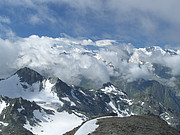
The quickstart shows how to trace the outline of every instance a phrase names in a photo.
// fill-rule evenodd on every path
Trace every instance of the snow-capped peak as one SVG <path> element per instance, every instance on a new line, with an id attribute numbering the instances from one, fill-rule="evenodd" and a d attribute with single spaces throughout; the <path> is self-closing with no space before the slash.
<path id="1" fill-rule="evenodd" d="M 107 84 L 104 84 L 102 89 L 100 90 L 106 94 L 109 94 L 122 95 L 122 96 L 127 95 L 121 90 L 120 90 L 114 86 L 114 85 L 110 83 L 105 83 Z"/>

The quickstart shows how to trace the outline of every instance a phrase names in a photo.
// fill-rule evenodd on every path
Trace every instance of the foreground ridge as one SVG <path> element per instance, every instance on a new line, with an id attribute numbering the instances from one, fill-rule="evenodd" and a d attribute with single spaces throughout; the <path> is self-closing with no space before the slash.
<path id="1" fill-rule="evenodd" d="M 90 120 L 83 124 L 79 127 L 63 135 L 74 135 L 87 134 L 87 132 L 90 134 L 88 135 L 107 135 L 111 134 L 116 135 L 162 135 L 160 134 L 167 135 L 180 135 L 180 134 L 178 131 L 171 127 L 164 121 L 157 116 L 153 115 L 143 115 L 139 116 L 133 116 L 121 118 L 119 117 L 101 117 L 91 120 Z M 97 127 L 90 132 L 87 131 L 88 130 L 83 129 L 85 126 L 85 124 L 92 128 L 95 126 Z M 92 122 L 95 121 L 94 123 Z"/>

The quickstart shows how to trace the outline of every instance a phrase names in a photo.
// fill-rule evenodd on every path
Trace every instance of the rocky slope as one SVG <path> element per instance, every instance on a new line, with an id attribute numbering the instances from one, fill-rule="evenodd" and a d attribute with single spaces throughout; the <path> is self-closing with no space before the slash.
<path id="1" fill-rule="evenodd" d="M 89 135 L 111 135 L 109 134 L 118 135 L 180 135 L 180 132 L 171 127 L 164 121 L 157 116 L 151 115 L 143 115 L 141 116 L 133 116 L 121 118 L 119 117 L 100 117 L 95 119 L 97 120 L 93 123 L 91 122 L 95 120 L 92 120 L 88 121 L 83 124 L 79 127 L 63 135 L 79 135 L 83 133 L 85 133 L 83 134 L 89 133 Z M 82 129 L 89 125 L 89 128 L 93 128 L 93 126 L 96 126 L 93 130 L 89 132 L 88 130 L 84 130 Z"/>

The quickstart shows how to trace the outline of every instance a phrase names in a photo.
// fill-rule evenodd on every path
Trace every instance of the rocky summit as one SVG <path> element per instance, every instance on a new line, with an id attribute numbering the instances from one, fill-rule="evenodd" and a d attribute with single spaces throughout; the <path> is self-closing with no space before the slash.
<path id="1" fill-rule="evenodd" d="M 77 128 L 63 135 L 76 135 L 85 134 L 87 133 L 89 135 L 180 135 L 180 132 L 171 127 L 164 121 L 157 116 L 153 115 L 143 115 L 139 116 L 134 116 L 119 118 L 121 117 L 102 117 L 96 118 L 96 123 L 95 123 L 90 122 L 94 120 L 95 119 L 87 121 Z M 92 128 L 94 123 L 98 126 L 95 128 L 90 132 L 86 131 L 88 130 L 82 130 L 88 125 L 90 129 L 91 127 Z"/>

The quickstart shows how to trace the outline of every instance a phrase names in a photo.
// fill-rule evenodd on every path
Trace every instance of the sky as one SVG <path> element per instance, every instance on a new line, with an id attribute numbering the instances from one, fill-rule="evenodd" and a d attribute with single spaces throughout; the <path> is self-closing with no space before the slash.
<path id="1" fill-rule="evenodd" d="M 101 39 L 113 39 L 123 43 L 131 43 L 137 47 L 145 47 L 149 46 L 158 45 L 162 47 L 167 47 L 178 48 L 180 45 L 180 37 L 179 39 L 180 31 L 180 5 L 180 0 L 147 0 L 149 1 L 141 0 L 72 0 L 10 0 L 0 0 L 0 38 L 5 39 L 24 38 L 33 35 L 52 37 L 54 38 L 59 37 L 68 36 L 79 39 L 90 39 L 94 41 Z"/>
<path id="2" fill-rule="evenodd" d="M 124 79 L 131 81 L 138 79 L 154 79 L 154 71 L 152 63 L 159 64 L 168 68 L 171 75 L 175 76 L 180 74 L 179 66 L 180 66 L 180 6 L 180 0 L 96 0 L 9 0 L 0 0 L 0 78 L 6 78 L 13 74 L 19 69 L 25 67 L 31 68 L 46 76 L 55 76 L 70 84 L 80 85 L 83 81 L 83 77 L 89 80 L 93 80 L 98 85 L 109 82 L 112 76 L 120 76 Z M 175 49 L 175 55 L 171 55 L 162 49 Z M 142 47 L 149 47 L 154 46 L 154 48 L 145 49 Z"/>

